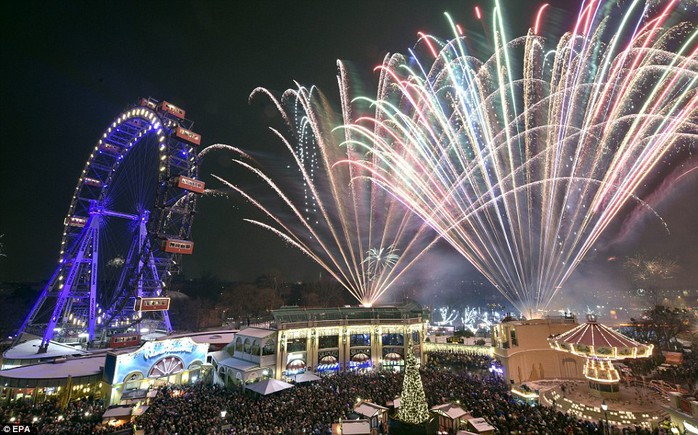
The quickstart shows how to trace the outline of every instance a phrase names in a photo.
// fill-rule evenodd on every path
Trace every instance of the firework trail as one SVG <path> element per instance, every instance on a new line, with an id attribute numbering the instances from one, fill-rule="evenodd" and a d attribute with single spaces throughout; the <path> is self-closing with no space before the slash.
<path id="1" fill-rule="evenodd" d="M 438 236 L 387 191 L 370 182 L 367 171 L 351 165 L 334 166 L 339 161 L 370 161 L 371 157 L 362 150 L 351 145 L 339 146 L 349 138 L 337 127 L 349 119 L 338 119 L 326 100 L 317 89 L 300 87 L 285 92 L 278 98 L 264 88 L 256 89 L 250 97 L 265 96 L 275 105 L 289 129 L 287 136 L 272 128 L 283 145 L 291 162 L 286 169 L 278 168 L 278 156 L 266 168 L 243 153 L 232 161 L 256 177 L 259 182 L 251 187 L 243 187 L 218 177 L 226 186 L 244 197 L 265 215 L 266 220 L 245 219 L 272 232 L 289 244 L 300 250 L 321 266 L 365 306 L 372 306 L 434 242 Z"/>
<path id="2" fill-rule="evenodd" d="M 494 54 L 483 62 L 468 54 L 463 36 L 443 42 L 432 36 L 421 35 L 425 56 L 387 56 L 381 67 L 377 98 L 356 98 L 352 104 L 372 104 L 371 116 L 359 116 L 345 124 L 349 145 L 370 151 L 373 160 L 348 163 L 370 172 L 373 180 L 413 210 L 489 279 L 512 304 L 530 318 L 540 315 L 602 233 L 648 183 L 655 182 L 661 164 L 675 149 L 694 147 L 697 142 L 698 66 L 696 59 L 697 33 L 692 23 L 677 23 L 678 1 L 669 1 L 650 7 L 639 0 L 623 3 L 621 10 L 602 0 L 584 1 L 574 29 L 553 42 L 536 35 L 546 15 L 537 14 L 535 28 L 525 36 L 508 41 L 499 3 L 493 15 Z"/>

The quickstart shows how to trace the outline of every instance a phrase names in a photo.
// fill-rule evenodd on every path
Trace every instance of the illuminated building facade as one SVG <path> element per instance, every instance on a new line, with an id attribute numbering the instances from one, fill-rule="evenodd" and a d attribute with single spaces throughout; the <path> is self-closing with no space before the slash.
<path id="1" fill-rule="evenodd" d="M 220 382 L 228 386 L 237 386 L 269 378 L 293 380 L 297 376 L 307 372 L 324 373 L 353 370 L 389 369 L 403 370 L 406 352 L 412 351 L 423 364 L 425 360 L 424 343 L 429 314 L 415 303 L 409 302 L 400 306 L 325 308 L 310 308 L 288 307 L 273 311 L 275 329 L 247 328 L 240 331 L 233 342 L 221 351 L 212 353 L 212 362 Z"/>
<path id="2" fill-rule="evenodd" d="M 197 382 L 202 375 L 202 370 L 206 361 L 209 345 L 205 343 L 197 343 L 189 337 L 147 342 L 138 349 L 125 352 L 109 352 L 106 357 L 104 369 L 104 383 L 108 389 L 107 393 L 109 405 L 117 404 L 125 400 L 134 400 L 145 397 L 148 390 L 152 387 L 164 386 L 169 384 L 178 385 Z"/>
<path id="3" fill-rule="evenodd" d="M 578 326 L 574 316 L 561 316 L 538 319 L 505 321 L 492 327 L 493 356 L 501 363 L 504 370 L 503 377 L 510 383 L 517 384 L 544 379 L 583 379 L 584 358 L 571 354 L 564 354 L 551 349 L 547 341 L 548 337 L 564 333 Z"/>

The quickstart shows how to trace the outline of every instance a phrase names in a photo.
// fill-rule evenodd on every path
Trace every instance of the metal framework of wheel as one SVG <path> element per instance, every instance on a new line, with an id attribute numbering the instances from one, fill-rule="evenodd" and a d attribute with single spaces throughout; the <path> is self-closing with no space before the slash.
<path id="1" fill-rule="evenodd" d="M 86 342 L 88 347 L 107 342 L 113 334 L 138 334 L 158 331 L 169 333 L 172 329 L 167 311 L 169 300 L 166 295 L 171 276 L 179 270 L 182 255 L 193 253 L 193 243 L 189 240 L 198 196 L 204 189 L 204 183 L 198 180 L 196 148 L 201 142 L 201 136 L 192 131 L 193 123 L 185 118 L 185 111 L 169 103 L 148 98 L 122 112 L 106 130 L 92 151 L 79 178 L 66 218 L 57 267 L 20 329 L 16 341 L 20 340 L 24 332 L 42 337 L 39 352 L 45 352 L 51 340 L 69 343 Z"/>

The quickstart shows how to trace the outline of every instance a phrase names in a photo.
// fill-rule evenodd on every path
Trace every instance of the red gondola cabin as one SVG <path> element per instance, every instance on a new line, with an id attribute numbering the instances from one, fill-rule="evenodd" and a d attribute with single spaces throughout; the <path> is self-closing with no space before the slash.
<path id="1" fill-rule="evenodd" d="M 201 135 L 200 135 L 189 130 L 185 129 L 178 125 L 175 132 L 176 137 L 181 140 L 193 146 L 199 146 L 201 143 Z"/>
<path id="2" fill-rule="evenodd" d="M 134 306 L 134 311 L 168 311 L 170 304 L 170 298 L 166 297 L 137 297 Z"/>
<path id="3" fill-rule="evenodd" d="M 169 253 L 178 254 L 182 254 L 189 255 L 193 253 L 194 243 L 190 241 L 174 239 L 167 239 L 162 241 L 162 250 Z"/>
<path id="4" fill-rule="evenodd" d="M 163 101 L 158 105 L 158 109 L 165 113 L 170 114 L 180 119 L 185 119 L 185 110 L 182 109 L 172 104 L 165 101 Z"/>
<path id="5" fill-rule="evenodd" d="M 205 182 L 191 178 L 183 176 L 177 176 L 176 179 L 176 184 L 179 188 L 203 195 L 205 188 Z"/>
<path id="6" fill-rule="evenodd" d="M 111 348 L 121 348 L 132 347 L 140 345 L 140 341 L 141 337 L 139 334 L 119 334 L 117 335 L 112 335 L 110 339 L 109 346 Z"/>
<path id="7" fill-rule="evenodd" d="M 149 108 L 150 109 L 155 110 L 156 108 L 156 103 L 145 98 L 141 98 L 140 102 L 139 103 L 140 106 Z"/>

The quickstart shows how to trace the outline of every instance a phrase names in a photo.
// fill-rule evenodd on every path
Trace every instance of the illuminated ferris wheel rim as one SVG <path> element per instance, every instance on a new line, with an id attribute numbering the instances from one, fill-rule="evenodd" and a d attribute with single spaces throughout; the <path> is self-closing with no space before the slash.
<path id="1" fill-rule="evenodd" d="M 69 237 L 76 236 L 89 219 L 91 202 L 96 202 L 101 206 L 111 187 L 111 183 L 119 168 L 134 146 L 152 134 L 157 138 L 159 158 L 158 184 L 171 182 L 171 173 L 183 171 L 173 171 L 174 161 L 168 157 L 168 145 L 172 138 L 180 142 L 186 143 L 193 148 L 200 145 L 201 136 L 190 130 L 193 122 L 184 119 L 185 111 L 165 101 L 159 102 L 150 98 L 140 100 L 140 106 L 124 110 L 105 130 L 92 151 L 82 171 L 72 197 L 64 225 L 59 256 L 59 264 L 63 264 L 69 244 Z M 189 167 L 184 177 L 177 177 L 178 187 L 194 193 L 203 193 L 203 182 L 197 181 L 198 171 L 196 153 L 192 150 L 187 157 Z M 109 173 L 99 179 L 88 176 L 105 156 L 109 156 L 113 161 L 105 168 L 102 162 L 102 171 Z M 98 189 L 98 193 L 92 192 L 85 197 L 81 196 L 82 191 L 89 191 L 86 186 Z M 162 192 L 156 195 L 155 204 L 162 202 Z M 139 217 L 135 215 L 129 216 L 123 215 L 119 217 L 135 220 Z M 179 238 L 186 238 L 190 235 L 178 234 Z M 188 122 L 187 128 L 180 126 L 183 122 Z M 117 132 L 123 136 L 114 140 Z M 160 232 L 158 227 L 154 232 Z"/>
<path id="2" fill-rule="evenodd" d="M 59 264 L 65 259 L 65 252 L 67 240 L 73 227 L 82 227 L 90 216 L 75 215 L 79 201 L 93 201 L 102 202 L 110 190 L 112 179 L 131 149 L 153 130 L 160 144 L 165 142 L 166 136 L 163 130 L 164 120 L 153 110 L 146 107 L 140 107 L 127 110 L 121 113 L 104 132 L 92 151 L 82 171 L 72 197 L 68 212 L 64 222 L 64 230 L 62 236 Z M 108 175 L 105 182 L 86 176 L 100 157 L 100 153 L 112 153 L 114 163 L 108 170 Z M 147 123 L 139 128 L 135 125 L 135 131 L 127 141 L 127 146 L 115 145 L 108 140 L 113 132 L 120 131 L 124 124 L 134 121 Z M 98 187 L 100 193 L 84 198 L 78 196 L 86 186 Z M 159 145 L 159 158 L 164 161 L 165 147 Z M 166 167 L 160 166 L 160 173 L 168 172 Z M 163 182 L 161 174 L 158 182 Z"/>

